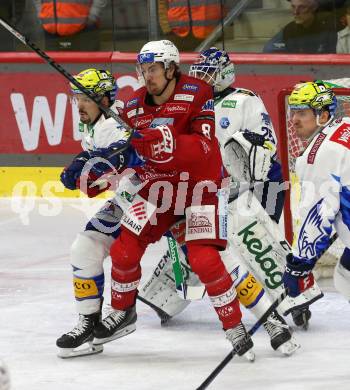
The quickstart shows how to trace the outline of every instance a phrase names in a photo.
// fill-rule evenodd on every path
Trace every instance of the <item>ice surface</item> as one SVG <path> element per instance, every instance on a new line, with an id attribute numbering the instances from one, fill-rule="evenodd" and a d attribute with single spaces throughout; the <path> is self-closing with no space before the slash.
<path id="1" fill-rule="evenodd" d="M 169 326 L 161 328 L 158 318 L 151 309 L 139 302 L 137 331 L 129 336 L 105 345 L 104 353 L 98 355 L 67 360 L 57 359 L 55 339 L 75 325 L 76 317 L 71 284 L 71 271 L 69 263 L 69 248 L 77 232 L 83 228 L 88 218 L 102 202 L 96 200 L 90 208 L 81 200 L 59 200 L 54 203 L 46 200 L 0 199 L 0 355 L 9 366 L 14 390 L 66 390 L 87 389 L 110 390 L 179 390 L 196 389 L 207 376 L 226 355 L 230 349 L 208 300 L 194 302 L 171 322 Z M 309 331 L 295 331 L 295 335 L 303 347 L 291 357 L 282 357 L 271 349 L 267 335 L 262 328 L 254 336 L 256 359 L 254 364 L 235 357 L 213 382 L 209 389 L 290 390 L 350 390 L 350 305 L 332 288 L 331 283 L 326 283 L 325 297 L 312 306 L 313 314 Z M 152 245 L 143 261 L 144 276 L 148 274 L 162 252 L 161 245 Z M 244 319 L 248 327 L 254 324 L 254 318 L 245 310 Z M 110 263 L 107 259 L 106 268 L 108 276 Z M 105 295 L 109 300 L 109 286 Z"/>

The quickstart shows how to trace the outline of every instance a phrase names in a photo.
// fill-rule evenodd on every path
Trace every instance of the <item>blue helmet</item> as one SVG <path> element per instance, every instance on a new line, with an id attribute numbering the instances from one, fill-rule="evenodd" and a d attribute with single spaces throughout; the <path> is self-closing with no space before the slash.
<path id="1" fill-rule="evenodd" d="M 209 84 L 213 86 L 215 92 L 220 92 L 229 87 L 235 80 L 235 72 L 234 65 L 226 52 L 215 47 L 210 47 L 212 48 L 200 52 L 198 60 L 190 67 L 189 75 L 205 81 Z"/>

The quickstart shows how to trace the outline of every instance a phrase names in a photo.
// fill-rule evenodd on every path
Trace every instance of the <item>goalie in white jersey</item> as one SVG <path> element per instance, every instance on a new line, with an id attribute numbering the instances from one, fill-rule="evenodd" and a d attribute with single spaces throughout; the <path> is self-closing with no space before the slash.
<path id="1" fill-rule="evenodd" d="M 349 301 L 350 297 L 350 149 L 350 117 L 334 120 L 337 104 L 335 94 L 326 82 L 319 81 L 304 83 L 296 85 L 288 100 L 290 118 L 298 136 L 303 139 L 310 141 L 306 149 L 296 162 L 296 173 L 301 185 L 301 191 L 298 220 L 299 224 L 293 247 L 293 256 L 289 257 L 283 278 L 285 286 L 289 288 L 289 294 L 293 297 L 297 296 L 315 283 L 312 272 L 320 253 L 328 247 L 332 231 L 335 230 L 346 247 L 335 268 L 334 277 L 335 286 Z"/>

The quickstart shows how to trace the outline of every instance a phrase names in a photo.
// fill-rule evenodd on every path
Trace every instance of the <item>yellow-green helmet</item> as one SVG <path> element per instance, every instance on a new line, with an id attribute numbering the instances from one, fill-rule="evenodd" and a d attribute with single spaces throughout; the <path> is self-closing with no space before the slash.
<path id="1" fill-rule="evenodd" d="M 333 91 L 327 83 L 322 81 L 317 81 L 315 82 L 308 82 L 297 84 L 288 99 L 288 104 L 291 109 L 313 109 L 317 112 L 324 110 L 329 111 L 331 117 L 333 117 L 335 113 L 337 106 L 337 100 L 335 95 Z"/>
<path id="2" fill-rule="evenodd" d="M 109 99 L 111 105 L 115 100 L 117 89 L 116 81 L 111 73 L 107 70 L 99 70 L 95 68 L 90 68 L 80 72 L 79 74 L 74 76 L 74 77 L 80 84 L 91 92 L 97 97 L 107 96 Z M 82 93 L 76 86 L 71 83 L 70 85 L 71 87 L 72 93 Z"/>

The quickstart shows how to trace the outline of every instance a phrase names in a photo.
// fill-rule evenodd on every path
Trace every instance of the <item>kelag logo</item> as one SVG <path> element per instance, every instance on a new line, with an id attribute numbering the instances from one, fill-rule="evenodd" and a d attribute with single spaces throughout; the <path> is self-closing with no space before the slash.
<path id="1" fill-rule="evenodd" d="M 282 283 L 282 279 L 283 273 L 278 271 L 278 267 L 276 263 L 272 258 L 267 256 L 272 250 L 272 246 L 270 245 L 263 249 L 263 245 L 260 239 L 256 237 L 253 227 L 258 223 L 255 220 L 254 222 L 242 229 L 238 234 L 238 236 L 243 236 L 243 243 L 251 254 L 255 256 L 255 260 L 259 265 L 261 269 L 265 274 L 267 278 L 265 282 L 269 289 L 275 289 L 279 287 Z"/>

